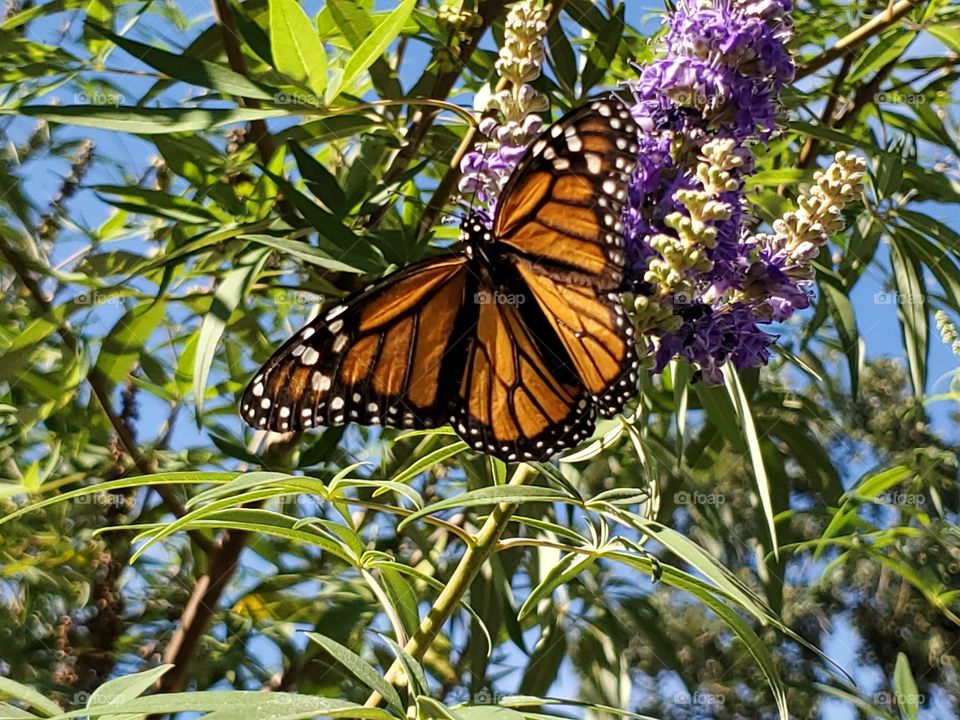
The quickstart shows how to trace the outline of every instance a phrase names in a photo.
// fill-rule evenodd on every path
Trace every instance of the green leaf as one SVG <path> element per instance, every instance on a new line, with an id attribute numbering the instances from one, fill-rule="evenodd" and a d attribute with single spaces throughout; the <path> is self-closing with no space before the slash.
<path id="1" fill-rule="evenodd" d="M 106 185 L 94 185 L 90 188 L 96 192 L 119 196 L 122 201 L 115 201 L 101 197 L 104 201 L 131 212 L 152 215 L 192 224 L 207 225 L 221 222 L 217 215 L 198 203 L 183 197 L 160 191 L 137 187 Z"/>
<path id="2" fill-rule="evenodd" d="M 536 609 L 540 600 L 551 593 L 558 587 L 566 584 L 575 577 L 590 567 L 596 562 L 596 558 L 592 556 L 569 553 L 549 569 L 546 575 L 531 592 L 521 607 L 518 616 L 518 620 L 522 621 L 532 612 Z"/>
<path id="3" fill-rule="evenodd" d="M 183 713 L 207 713 L 204 717 L 208 720 L 280 720 L 284 718 L 309 718 L 313 717 L 346 718 L 359 718 L 373 720 L 392 720 L 393 716 L 383 709 L 367 708 L 342 700 L 290 693 L 233 690 L 228 692 L 222 691 L 204 691 L 160 694 L 141 697 L 114 705 L 95 707 L 63 714 L 57 707 L 56 720 L 68 720 L 72 718 L 126 715 L 144 716 Z"/>
<path id="4" fill-rule="evenodd" d="M 293 154 L 300 172 L 311 192 L 333 213 L 341 219 L 346 213 L 348 209 L 345 195 L 336 178 L 327 168 L 297 143 L 292 141 L 287 144 Z"/>
<path id="5" fill-rule="evenodd" d="M 388 637 L 382 638 L 390 645 L 401 664 L 405 672 L 409 689 L 418 695 L 427 691 L 429 686 L 422 666 L 408 653 L 401 648 L 395 641 Z"/>
<path id="6" fill-rule="evenodd" d="M 382 678 L 381 673 L 348 648 L 331 639 L 317 633 L 309 632 L 305 636 L 318 644 L 355 677 L 370 689 L 379 693 L 393 710 L 401 715 L 406 711 L 394 687 Z"/>
<path id="7" fill-rule="evenodd" d="M 18 115 L 43 119 L 53 123 L 140 134 L 162 134 L 206 130 L 233 123 L 244 123 L 254 120 L 289 116 L 287 110 L 242 108 L 218 109 L 190 108 L 145 108 L 78 105 L 21 105 L 0 109 L 0 115 Z"/>
<path id="8" fill-rule="evenodd" d="M 393 482 L 401 484 L 408 483 L 421 473 L 426 471 L 432 467 L 468 449 L 468 443 L 460 441 L 439 448 L 422 457 L 417 459 L 408 467 L 399 473 L 393 478 Z"/>
<path id="9" fill-rule="evenodd" d="M 407 525 L 425 516 L 444 510 L 460 507 L 470 507 L 492 505 L 500 503 L 547 502 L 570 502 L 569 496 L 551 488 L 532 486 L 509 486 L 487 487 L 461 494 L 455 497 L 440 501 L 421 509 L 404 519 L 398 526 L 398 531 L 403 529 Z"/>
<path id="10" fill-rule="evenodd" d="M 297 84 L 307 86 L 317 97 L 315 104 L 319 105 L 328 81 L 326 52 L 316 30 L 297 0 L 269 0 L 269 22 L 271 50 L 277 71 L 285 75 Z"/>
<path id="11" fill-rule="evenodd" d="M 165 315 L 166 304 L 162 301 L 145 301 L 128 311 L 117 321 L 104 340 L 97 362 L 98 369 L 113 383 L 119 382 L 126 376 L 137 359 L 144 351 L 150 336 Z"/>
<path id="12" fill-rule="evenodd" d="M 773 504 L 770 480 L 766 472 L 760 442 L 749 403 L 736 370 L 728 362 L 723 369 L 726 388 L 737 410 L 741 427 L 743 429 L 753 468 L 758 491 L 766 522 L 772 551 L 775 559 L 779 559 L 779 548 L 775 520 L 776 511 Z"/>
<path id="13" fill-rule="evenodd" d="M 908 659 L 903 652 L 898 652 L 894 673 L 893 683 L 898 707 L 904 720 L 918 720 L 920 694 L 911 670 Z"/>
<path id="14" fill-rule="evenodd" d="M 824 296 L 837 329 L 842 351 L 846 355 L 850 377 L 851 389 L 851 396 L 857 398 L 859 390 L 860 353 L 860 337 L 852 304 L 849 298 L 833 280 L 821 274 L 822 281 L 820 285 L 824 292 Z"/>
<path id="15" fill-rule="evenodd" d="M 852 69 L 846 81 L 850 83 L 855 83 L 868 74 L 878 70 L 900 56 L 916 36 L 916 31 L 898 27 L 882 35 L 864 52 Z"/>
<path id="16" fill-rule="evenodd" d="M 106 37 L 140 61 L 173 78 L 190 84 L 217 90 L 226 95 L 272 101 L 274 94 L 244 76 L 229 69 L 208 61 L 176 54 L 117 35 L 106 28 L 87 21 L 87 26 Z"/>
<path id="17" fill-rule="evenodd" d="M 328 103 L 333 101 L 346 89 L 352 87 L 358 77 L 368 69 L 386 50 L 393 41 L 398 37 L 416 4 L 416 0 L 401 0 L 403 1 L 378 24 L 360 46 L 356 48 L 346 65 L 338 84 L 327 100 Z"/>
<path id="18" fill-rule="evenodd" d="M 254 235 L 241 235 L 240 239 L 275 249 L 294 256 L 308 263 L 334 271 L 361 274 L 366 271 L 336 259 L 324 251 L 312 246 L 305 241 L 259 234 Z"/>
<path id="19" fill-rule="evenodd" d="M 111 679 L 92 692 L 85 707 L 94 707 L 104 705 L 114 705 L 137 698 L 147 692 L 160 677 L 174 667 L 172 664 L 164 664 L 146 671 Z"/>
<path id="20" fill-rule="evenodd" d="M 576 56 L 572 46 L 561 24 L 556 22 L 550 25 L 547 35 L 550 51 L 551 64 L 558 81 L 572 98 L 577 79 L 577 74 Z"/>
<path id="21" fill-rule="evenodd" d="M 897 306 L 897 315 L 901 328 L 908 359 L 912 386 L 916 398 L 922 398 L 925 392 L 927 368 L 929 353 L 929 325 L 928 302 L 921 271 L 916 260 L 901 245 L 901 241 L 894 231 L 891 238 L 890 254 L 894 272 Z"/>
<path id="22" fill-rule="evenodd" d="M 258 276 L 269 255 L 269 250 L 264 249 L 250 252 L 241 262 L 239 266 L 225 274 L 214 294 L 210 309 L 204 317 L 198 332 L 198 340 L 193 374 L 193 389 L 195 395 L 197 422 L 202 420 L 208 378 L 220 339 L 232 313 L 239 305 L 246 291 Z"/>
<path id="23" fill-rule="evenodd" d="M 402 626 L 408 637 L 412 636 L 420 626 L 420 618 L 417 606 L 418 597 L 410 583 L 394 568 L 386 564 L 378 565 L 385 591 L 401 622 Z"/>
<path id="24" fill-rule="evenodd" d="M 710 583 L 764 624 L 770 623 L 772 614 L 767 605 L 739 580 L 722 564 L 699 545 L 682 534 L 661 524 L 638 515 L 618 508 L 611 508 L 604 513 L 635 528 L 660 544 L 706 577 Z"/>
<path id="25" fill-rule="evenodd" d="M 924 26 L 925 31 L 937 39 L 950 49 L 959 54 L 960 54 L 960 35 L 958 35 L 956 26 L 952 27 L 946 26 L 941 26 L 931 23 Z"/>
<path id="26" fill-rule="evenodd" d="M 814 553 L 814 561 L 819 558 L 830 540 L 836 536 L 856 513 L 859 503 L 851 502 L 851 499 L 871 499 L 893 486 L 904 480 L 911 473 L 907 467 L 897 466 L 882 472 L 867 476 L 845 495 L 839 509 L 834 514 L 829 523 L 817 541 Z"/>
<path id="27" fill-rule="evenodd" d="M 47 717 L 59 715 L 62 711 L 58 705 L 35 690 L 5 677 L 0 676 L 0 695 L 20 701 Z"/>
<path id="28" fill-rule="evenodd" d="M 354 0 L 328 0 L 324 8 L 329 11 L 341 33 L 353 49 L 357 49 L 372 32 L 374 28 L 374 24 L 370 16 L 362 6 Z"/>

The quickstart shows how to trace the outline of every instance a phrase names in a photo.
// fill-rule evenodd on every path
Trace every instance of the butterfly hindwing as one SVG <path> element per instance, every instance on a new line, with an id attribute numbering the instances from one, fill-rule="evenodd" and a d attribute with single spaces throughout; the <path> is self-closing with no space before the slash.
<path id="1" fill-rule="evenodd" d="M 626 316 L 617 294 L 537 271 L 537 266 L 519 257 L 515 264 L 529 296 L 521 309 L 527 316 L 533 311 L 529 304 L 535 304 L 548 327 L 537 336 L 571 367 L 602 415 L 610 416 L 621 412 L 626 401 L 635 394 L 637 357 L 633 328 Z"/>
<path id="2" fill-rule="evenodd" d="M 516 306 L 496 299 L 510 296 L 487 289 L 483 294 L 493 301 L 480 304 L 475 329 L 466 345 L 466 362 L 459 390 L 458 406 L 451 419 L 455 428 L 472 447 L 509 461 L 547 458 L 564 448 L 575 444 L 590 434 L 595 418 L 595 408 L 580 385 L 559 377 L 553 365 L 547 362 Z"/>
<path id="3" fill-rule="evenodd" d="M 451 352 L 461 334 L 458 327 L 470 276 L 466 254 L 457 254 L 423 261 L 391 275 L 309 323 L 277 351 L 250 382 L 241 400 L 241 414 L 252 427 L 282 432 L 353 422 L 415 428 L 431 427 L 448 422 L 451 402 L 446 386 L 457 381 L 461 375 L 462 353 Z"/>

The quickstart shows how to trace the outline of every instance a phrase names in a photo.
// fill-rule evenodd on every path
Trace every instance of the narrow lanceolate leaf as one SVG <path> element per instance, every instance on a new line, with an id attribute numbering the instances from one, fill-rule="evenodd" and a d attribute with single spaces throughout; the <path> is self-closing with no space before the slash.
<path id="1" fill-rule="evenodd" d="M 117 35 L 107 29 L 88 22 L 89 26 L 144 63 L 176 80 L 219 91 L 226 95 L 264 100 L 271 100 L 274 94 L 246 77 L 227 68 L 208 61 L 176 54 Z"/>
<path id="2" fill-rule="evenodd" d="M 297 0 L 269 0 L 269 22 L 271 49 L 276 69 L 296 84 L 306 86 L 317 96 L 315 102 L 306 104 L 319 104 L 327 85 L 327 63 L 326 52 L 316 29 L 311 22 Z"/>
<path id="3" fill-rule="evenodd" d="M 727 389 L 732 401 L 738 410 L 739 417 L 753 466 L 757 487 L 769 533 L 770 545 L 775 558 L 779 559 L 779 550 L 774 517 L 776 513 L 773 505 L 770 481 L 765 469 L 758 435 L 749 404 L 738 375 L 728 363 L 724 368 L 724 377 Z"/>
<path id="4" fill-rule="evenodd" d="M 824 296 L 837 329 L 843 352 L 847 358 L 851 387 L 851 396 L 857 398 L 859 389 L 860 351 L 860 338 L 855 315 L 850 299 L 839 286 L 825 276 L 821 286 L 824 291 Z"/>
<path id="5" fill-rule="evenodd" d="M 90 696 L 87 703 L 87 707 L 94 707 L 102 705 L 113 705 L 132 700 L 141 696 L 163 675 L 173 668 L 173 664 L 165 664 L 143 672 L 118 677 L 108 681 L 96 689 Z"/>
<path id="6" fill-rule="evenodd" d="M 219 342 L 231 314 L 238 306 L 246 290 L 258 275 L 269 254 L 268 249 L 261 249 L 250 253 L 241 265 L 226 274 L 216 291 L 209 312 L 205 315 L 200 328 L 194 368 L 194 392 L 196 396 L 196 409 L 198 420 L 202 417 L 208 377 Z"/>
<path id="7" fill-rule="evenodd" d="M 131 212 L 156 216 L 191 224 L 206 225 L 219 222 L 217 216 L 204 206 L 190 199 L 155 190 L 145 188 L 109 185 L 95 185 L 90 188 L 99 193 L 116 196 L 118 200 L 101 197 L 104 201 Z"/>
<path id="8" fill-rule="evenodd" d="M 55 703 L 34 689 L 4 677 L 0 677 L 0 694 L 5 697 L 17 700 L 32 708 L 47 717 L 60 714 L 61 708 Z"/>
<path id="9" fill-rule="evenodd" d="M 929 355 L 929 321 L 927 295 L 919 263 L 901 245 L 900 239 L 894 233 L 891 245 L 891 261 L 894 271 L 897 307 L 897 316 L 900 323 L 909 365 L 911 381 L 915 395 L 919 398 L 923 397 L 926 381 L 927 362 Z"/>
<path id="10" fill-rule="evenodd" d="M 402 715 L 404 711 L 404 707 L 394 687 L 385 681 L 380 672 L 366 662 L 358 655 L 346 647 L 331 639 L 317 633 L 307 633 L 307 637 L 321 646 L 339 663 L 361 682 L 369 688 L 379 693 L 393 710 Z"/>
<path id="11" fill-rule="evenodd" d="M 904 653 L 899 652 L 896 661 L 893 682 L 897 703 L 905 720 L 917 720 L 920 702 L 919 690 L 910 668 L 909 661 Z"/>
<path id="12" fill-rule="evenodd" d="M 345 67 L 339 83 L 328 99 L 328 103 L 336 98 L 339 94 L 353 85 L 359 77 L 363 73 L 381 56 L 400 33 L 416 4 L 416 0 L 404 0 L 376 26 L 368 37 L 356 49 Z"/>
<path id="13" fill-rule="evenodd" d="M 152 333 L 165 315 L 165 303 L 161 301 L 141 303 L 123 315 L 109 332 L 103 343 L 96 367 L 112 382 L 117 382 L 123 379 L 143 352 Z"/>
<path id="14" fill-rule="evenodd" d="M 0 109 L 0 115 L 18 115 L 43 119 L 53 123 L 140 134 L 162 134 L 206 130 L 228 124 L 288 115 L 287 110 L 275 109 L 232 108 L 228 109 L 196 108 L 150 108 L 79 105 L 22 105 Z"/>
<path id="15" fill-rule="evenodd" d="M 219 720 L 263 720 L 281 718 L 368 718 L 372 720 L 392 720 L 392 716 L 383 709 L 363 707 L 343 700 L 299 694 L 277 692 L 239 691 L 208 691 L 154 694 L 119 703 L 91 708 L 79 713 L 63 714 L 58 707 L 53 715 L 58 720 L 79 716 L 93 718 L 123 715 L 141 716 L 183 713 L 203 713 L 204 717 Z"/>
<path id="16" fill-rule="evenodd" d="M 895 28 L 882 36 L 874 42 L 860 58 L 853 68 L 847 79 L 848 82 L 854 82 L 878 70 L 901 55 L 916 35 L 916 31 L 903 28 Z"/>
<path id="17" fill-rule="evenodd" d="M 547 502 L 570 502 L 569 496 L 555 489 L 543 487 L 519 486 L 486 487 L 437 502 L 414 513 L 403 520 L 398 527 L 398 531 L 403 529 L 406 525 L 420 518 L 433 513 L 457 507 L 471 507 L 493 505 L 500 503 Z"/>

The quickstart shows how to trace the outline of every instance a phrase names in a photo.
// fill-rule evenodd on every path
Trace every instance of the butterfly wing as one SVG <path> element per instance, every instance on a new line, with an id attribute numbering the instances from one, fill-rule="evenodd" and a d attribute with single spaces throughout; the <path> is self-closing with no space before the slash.
<path id="1" fill-rule="evenodd" d="M 627 400 L 635 394 L 638 359 L 632 326 L 626 316 L 617 294 L 541 272 L 538 266 L 521 257 L 516 259 L 515 266 L 550 330 L 538 333 L 538 338 L 548 347 L 560 346 L 563 352 L 554 351 L 568 362 L 602 415 L 611 416 L 621 412 Z M 525 305 L 520 308 L 528 316 L 534 310 Z"/>
<path id="2" fill-rule="evenodd" d="M 476 326 L 466 346 L 466 363 L 459 391 L 459 402 L 453 418 L 454 426 L 463 438 L 475 448 L 509 461 L 547 458 L 564 448 L 575 444 L 590 434 L 597 412 L 579 383 L 570 381 L 555 371 L 555 365 L 546 359 L 530 329 L 514 304 L 497 302 L 494 288 L 481 286 L 481 293 L 494 300 L 480 304 Z"/>
<path id="3" fill-rule="evenodd" d="M 628 110 L 615 95 L 596 100 L 568 113 L 545 131 L 532 145 L 501 193 L 492 231 L 498 248 L 509 253 L 519 254 L 544 267 L 542 271 L 574 277 L 578 282 L 609 290 L 619 288 L 626 260 L 621 218 L 630 176 L 636 164 L 638 130 Z"/>
<path id="4" fill-rule="evenodd" d="M 503 276 L 509 268 L 518 273 L 528 295 L 537 302 L 519 306 L 529 324 L 538 310 L 549 329 L 536 335 L 544 351 L 566 359 L 591 400 L 604 415 L 615 415 L 634 392 L 638 360 L 632 328 L 615 293 L 621 284 L 626 257 L 623 246 L 622 214 L 630 176 L 636 164 L 637 128 L 625 106 L 614 96 L 596 100 L 566 115 L 541 134 L 506 185 L 500 199 L 493 229 Z"/>
<path id="5" fill-rule="evenodd" d="M 423 261 L 391 275 L 309 323 L 277 351 L 251 380 L 241 399 L 241 416 L 254 428 L 285 432 L 349 422 L 418 428 L 439 426 L 450 419 L 451 400 L 447 385 L 456 385 L 462 375 L 462 325 L 469 322 L 462 314 L 475 306 L 464 303 L 472 277 L 467 254 L 459 253 Z"/>

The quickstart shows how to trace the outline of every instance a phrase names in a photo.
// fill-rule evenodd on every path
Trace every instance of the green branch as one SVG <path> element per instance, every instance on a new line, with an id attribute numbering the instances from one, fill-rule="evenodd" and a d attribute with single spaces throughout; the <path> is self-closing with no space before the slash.
<path id="1" fill-rule="evenodd" d="M 415 633 L 405 645 L 404 651 L 417 661 L 421 661 L 443 626 L 453 614 L 483 565 L 496 550 L 501 536 L 518 505 L 511 503 L 501 503 L 496 505 L 464 554 L 449 580 Z M 526 485 L 536 477 L 536 470 L 528 464 L 520 464 L 508 484 L 515 486 Z M 396 684 L 402 673 L 402 664 L 396 659 L 384 676 L 387 682 Z M 366 702 L 366 707 L 377 707 L 383 698 L 375 691 Z"/>

